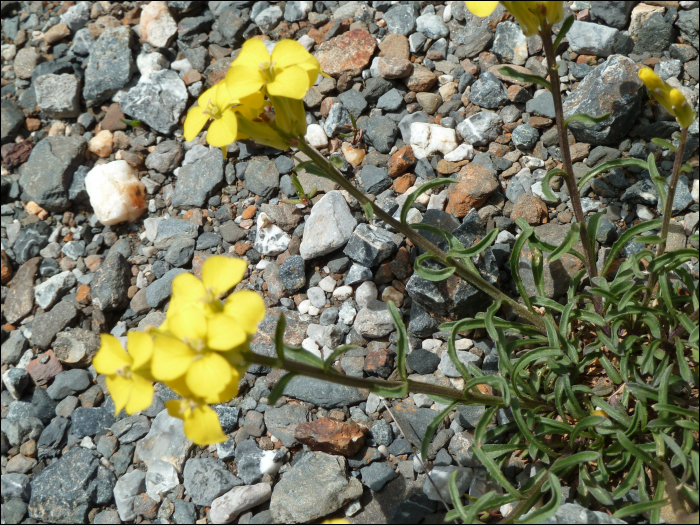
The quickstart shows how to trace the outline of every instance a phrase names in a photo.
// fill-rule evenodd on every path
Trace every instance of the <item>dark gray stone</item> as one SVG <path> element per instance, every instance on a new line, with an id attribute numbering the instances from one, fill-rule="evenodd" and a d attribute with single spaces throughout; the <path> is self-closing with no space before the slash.
<path id="1" fill-rule="evenodd" d="M 191 206 L 201 208 L 205 206 L 209 198 L 224 185 L 224 159 L 219 149 L 213 149 L 196 161 L 180 168 L 172 199 L 173 206 Z"/>
<path id="2" fill-rule="evenodd" d="M 404 101 L 402 94 L 395 88 L 380 96 L 376 104 L 378 108 L 388 112 L 396 111 L 403 105 Z"/>
<path id="3" fill-rule="evenodd" d="M 128 83 L 135 69 L 135 65 L 132 55 L 131 49 L 134 38 L 132 28 L 127 26 L 106 29 L 100 36 L 92 47 L 85 72 L 85 85 L 83 91 L 83 96 L 88 107 L 95 106 L 108 99 Z"/>
<path id="4" fill-rule="evenodd" d="M 124 113 L 147 124 L 155 130 L 166 135 L 171 133 L 178 124 L 180 117 L 185 109 L 188 98 L 187 88 L 176 72 L 168 69 L 154 72 L 147 78 L 142 78 L 138 84 L 129 90 L 119 103 Z"/>
<path id="5" fill-rule="evenodd" d="M 648 206 L 656 206 L 658 201 L 658 193 L 655 186 L 651 180 L 643 179 L 628 188 L 623 194 L 620 199 L 623 202 L 627 202 L 631 204 L 642 204 Z"/>
<path id="6" fill-rule="evenodd" d="M 601 22 L 608 26 L 620 29 L 624 29 L 627 22 L 631 7 L 626 1 L 609 1 L 607 2 L 591 2 L 590 14 L 593 21 Z"/>
<path id="7" fill-rule="evenodd" d="M 175 268 L 165 273 L 163 276 L 152 283 L 146 288 L 146 301 L 151 308 L 158 308 L 172 295 L 172 282 L 177 275 L 185 272 L 185 270 L 179 268 Z"/>
<path id="8" fill-rule="evenodd" d="M 280 277 L 285 286 L 291 293 L 295 293 L 306 285 L 305 266 L 304 259 L 298 255 L 293 255 L 284 261 L 280 268 Z"/>
<path id="9" fill-rule="evenodd" d="M 528 124 L 522 124 L 513 131 L 511 137 L 513 144 L 516 148 L 530 150 L 535 147 L 539 138 L 539 132 L 534 128 Z"/>
<path id="10" fill-rule="evenodd" d="M 86 436 L 92 436 L 103 430 L 108 429 L 114 424 L 115 419 L 112 413 L 100 407 L 77 407 L 71 416 L 72 428 L 72 433 L 77 437 L 81 439 Z"/>
<path id="11" fill-rule="evenodd" d="M 372 424 L 370 431 L 370 435 L 367 436 L 368 440 L 367 441 L 368 446 L 379 446 L 383 445 L 388 447 L 393 441 L 394 437 L 392 429 L 390 425 L 386 421 L 379 419 Z"/>
<path id="12" fill-rule="evenodd" d="M 377 462 L 361 469 L 362 483 L 374 491 L 379 491 L 390 481 L 399 476 L 394 470 L 386 464 Z"/>
<path id="13" fill-rule="evenodd" d="M 406 357 L 406 364 L 414 371 L 422 375 L 432 374 L 437 368 L 440 362 L 440 357 L 430 351 L 420 348 L 416 348 Z"/>
<path id="14" fill-rule="evenodd" d="M 681 175 L 679 178 L 674 196 L 672 207 L 672 215 L 676 215 L 691 205 L 693 201 L 689 187 L 689 181 L 685 175 Z M 666 203 L 659 200 L 657 203 L 657 209 L 660 215 L 662 212 L 662 208 Z M 667 180 L 666 191 L 668 191 L 668 184 L 670 184 L 672 176 L 670 176 L 666 178 Z"/>
<path id="15" fill-rule="evenodd" d="M 288 448 L 296 446 L 299 444 L 294 435 L 294 431 L 299 424 L 306 423 L 308 418 L 309 413 L 308 409 L 302 406 L 286 405 L 279 408 L 268 408 L 264 414 L 264 421 L 268 432 L 281 441 L 284 446 Z"/>
<path id="16" fill-rule="evenodd" d="M 427 517 L 435 513 L 437 509 L 437 502 L 433 501 L 422 493 L 413 495 L 406 500 L 400 503 L 393 508 L 389 523 L 417 524 Z"/>
<path id="17" fill-rule="evenodd" d="M 634 47 L 634 53 L 637 54 L 649 53 L 653 56 L 662 57 L 673 41 L 673 27 L 670 21 L 667 21 L 662 13 L 658 12 L 651 15 L 642 27 L 637 36 L 637 41 Z"/>
<path id="18" fill-rule="evenodd" d="M 201 234 L 197 240 L 196 247 L 197 250 L 208 250 L 215 247 L 219 246 L 221 243 L 221 237 L 217 234 L 213 232 L 206 232 Z"/>
<path id="19" fill-rule="evenodd" d="M 56 417 L 41 433 L 40 437 L 37 444 L 39 459 L 55 457 L 59 455 L 65 441 L 66 432 L 70 423 L 68 419 L 61 417 Z"/>
<path id="20" fill-rule="evenodd" d="M 355 119 L 358 119 L 362 113 L 367 107 L 368 103 L 365 97 L 358 91 L 354 89 L 350 89 L 338 95 L 338 100 L 340 101 L 350 114 L 352 114 Z"/>
<path id="21" fill-rule="evenodd" d="M 470 97 L 471 102 L 481 107 L 489 109 L 495 109 L 508 103 L 507 90 L 503 84 L 493 73 L 485 72 L 479 78 L 472 86 Z"/>
<path id="22" fill-rule="evenodd" d="M 32 493 L 29 505 L 29 514 L 31 518 L 49 523 L 86 523 L 88 512 L 96 495 L 96 481 L 99 464 L 99 453 L 80 447 L 76 447 L 69 451 L 34 477 L 32 484 Z"/>
<path id="23" fill-rule="evenodd" d="M 287 385 L 284 391 L 284 395 L 317 405 L 326 408 L 336 408 L 344 406 L 356 405 L 365 400 L 364 396 L 357 388 L 339 385 L 316 379 L 299 376 L 295 376 Z"/>
<path id="24" fill-rule="evenodd" d="M 364 186 L 365 192 L 378 195 L 392 186 L 392 181 L 388 174 L 388 169 L 386 168 L 369 165 L 362 167 L 361 176 L 362 182 Z"/>
<path id="25" fill-rule="evenodd" d="M 415 30 L 416 24 L 416 18 L 417 14 L 413 5 L 409 4 L 407 5 L 398 5 L 393 7 L 384 13 L 384 19 L 389 33 L 398 33 L 407 36 Z"/>
<path id="26" fill-rule="evenodd" d="M 367 225 L 363 223 L 358 226 L 353 233 L 344 250 L 344 254 L 357 263 L 370 268 L 377 265 L 391 255 L 395 249 L 396 245 L 391 234 L 385 230 Z"/>
<path id="27" fill-rule="evenodd" d="M 133 415 L 119 420 L 111 426 L 111 431 L 118 439 L 121 444 L 133 443 L 147 434 L 150 429 L 150 420 L 144 415 Z"/>
<path id="28" fill-rule="evenodd" d="M 552 95 L 549 91 L 545 91 L 540 95 L 529 100 L 526 104 L 526 111 L 534 115 L 553 119 L 556 117 Z"/>
<path id="29" fill-rule="evenodd" d="M 464 120 L 457 126 L 457 130 L 466 143 L 476 146 L 484 146 L 495 140 L 500 133 L 502 121 L 498 114 L 487 111 L 482 111 Z"/>
<path id="30" fill-rule="evenodd" d="M 158 144 L 150 154 L 146 158 L 146 167 L 157 171 L 161 173 L 169 173 L 179 166 L 183 156 L 182 146 L 176 140 L 165 140 Z"/>
<path id="31" fill-rule="evenodd" d="M 7 501 L 13 499 L 18 499 L 24 501 L 29 501 L 31 490 L 29 477 L 25 474 L 13 473 L 10 473 L 1 475 L 1 492 L 3 500 Z"/>
<path id="32" fill-rule="evenodd" d="M 209 458 L 194 458 L 186 461 L 183 473 L 183 485 L 195 504 L 203 506 L 211 506 L 212 501 L 216 498 L 227 492 L 232 488 L 244 484 L 241 480 L 228 471 L 222 462 Z"/>
<path id="33" fill-rule="evenodd" d="M 573 122 L 568 126 L 578 141 L 596 145 L 601 144 L 617 145 L 627 135 L 639 115 L 643 83 L 638 77 L 638 66 L 631 59 L 618 55 L 613 55 L 588 75 L 584 79 L 565 101 L 564 106 L 565 118 L 577 113 L 586 113 L 597 117 L 610 112 L 610 118 L 605 122 L 593 125 Z"/>
<path id="34" fill-rule="evenodd" d="M 245 176 L 246 188 L 251 192 L 255 194 L 268 199 L 276 194 L 279 183 L 279 173 L 275 165 L 275 162 L 270 160 L 266 157 L 253 157 L 248 161 Z"/>
<path id="35" fill-rule="evenodd" d="M 79 369 L 61 371 L 54 379 L 53 383 L 47 388 L 47 393 L 53 400 L 60 400 L 65 398 L 70 395 L 78 394 L 88 389 L 91 383 L 89 374 L 87 370 Z"/>
<path id="36" fill-rule="evenodd" d="M 378 104 L 378 100 L 392 89 L 393 85 L 392 82 L 381 77 L 373 77 L 366 80 L 365 89 L 362 93 L 367 101 L 370 103 Z"/>
<path id="37" fill-rule="evenodd" d="M 698 24 L 699 10 L 697 7 L 690 10 L 683 10 L 678 13 L 678 17 L 676 24 L 680 30 L 685 40 L 691 43 L 696 50 L 700 47 L 699 31 Z"/>
<path id="38" fill-rule="evenodd" d="M 0 113 L 1 111 L 1 136 L 0 134 L 1 144 L 12 143 L 17 136 L 24 122 L 24 115 L 18 104 L 12 100 L 3 98 L 1 104 Z"/>
<path id="39" fill-rule="evenodd" d="M 225 242 L 233 244 L 245 238 L 247 234 L 246 235 L 246 231 L 241 228 L 233 221 L 228 221 L 221 226 L 219 232 Z"/>
<path id="40" fill-rule="evenodd" d="M 360 127 L 363 131 L 363 140 L 370 145 L 375 147 L 380 153 L 388 153 L 394 145 L 399 129 L 396 123 L 391 118 L 384 116 L 374 116 L 366 120 Z"/>
<path id="41" fill-rule="evenodd" d="M 31 341 L 35 346 L 41 349 L 46 349 L 50 345 L 57 333 L 63 330 L 71 324 L 78 316 L 78 311 L 72 304 L 62 301 L 52 308 L 49 312 L 37 314 L 33 323 Z"/>
<path id="42" fill-rule="evenodd" d="M 109 311 L 123 309 L 128 305 L 129 299 L 127 293 L 131 283 L 131 268 L 125 257 L 119 253 L 115 253 L 104 261 L 96 272 L 91 285 L 92 304 L 96 307 L 103 311 Z"/>
<path id="43" fill-rule="evenodd" d="M 21 176 L 19 182 L 23 191 L 22 196 L 23 201 L 33 201 L 49 211 L 64 211 L 70 204 L 68 197 L 68 191 L 71 185 L 72 177 L 78 166 L 82 162 L 86 148 L 87 142 L 82 136 L 52 136 L 40 141 L 33 149 L 27 162 L 20 169 Z"/>
<path id="44" fill-rule="evenodd" d="M 192 239 L 184 237 L 176 237 L 168 249 L 163 259 L 174 267 L 181 267 L 187 265 L 192 259 L 195 248 L 195 241 Z"/>

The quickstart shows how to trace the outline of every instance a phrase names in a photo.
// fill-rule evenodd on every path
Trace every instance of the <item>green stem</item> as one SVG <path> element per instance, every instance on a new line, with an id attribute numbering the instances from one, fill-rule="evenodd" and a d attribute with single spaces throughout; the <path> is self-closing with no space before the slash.
<path id="1" fill-rule="evenodd" d="M 568 138 L 567 127 L 565 123 L 561 94 L 560 83 L 551 34 L 551 28 L 547 27 L 540 34 L 548 65 L 553 103 L 555 111 L 558 136 L 563 162 L 563 170 L 567 173 L 564 178 L 577 222 L 582 223 L 579 232 L 586 262 L 586 268 L 590 279 L 597 276 L 596 260 L 587 230 L 579 192 L 574 175 Z"/>
<path id="2" fill-rule="evenodd" d="M 657 247 L 656 258 L 664 254 L 666 247 L 666 241 L 669 231 L 673 205 L 676 190 L 680 176 L 684 151 L 687 139 L 688 127 L 681 130 L 680 144 L 675 159 L 665 205 L 660 236 L 663 240 Z M 650 298 L 657 283 L 658 276 L 658 272 L 652 272 L 649 276 L 647 286 L 648 290 L 643 304 L 646 306 Z"/>
<path id="3" fill-rule="evenodd" d="M 377 388 L 385 389 L 401 387 L 403 383 L 398 381 L 359 378 L 331 372 L 327 372 L 322 369 L 292 360 L 260 355 L 251 351 L 245 354 L 245 359 L 247 363 L 282 369 L 301 375 L 347 386 L 370 390 Z M 478 394 L 464 393 L 458 389 L 408 380 L 408 391 L 414 393 L 420 393 L 453 399 L 465 404 L 489 406 L 506 406 L 501 396 Z M 545 404 L 530 401 L 522 400 L 521 405 L 526 408 L 535 410 Z"/>
<path id="4" fill-rule="evenodd" d="M 487 282 L 478 274 L 471 271 L 459 262 L 447 257 L 447 254 L 434 244 L 407 225 L 399 222 L 369 199 L 338 171 L 336 167 L 319 152 L 300 138 L 297 148 L 311 158 L 318 167 L 324 170 L 331 180 L 337 183 L 363 205 L 370 203 L 375 215 L 412 241 L 413 244 L 434 255 L 439 262 L 447 267 L 454 267 L 457 274 L 476 287 L 488 294 L 495 300 L 500 300 L 510 305 L 517 314 L 530 322 L 544 333 L 545 326 L 540 316 L 524 307 L 501 291 L 495 286 Z"/>

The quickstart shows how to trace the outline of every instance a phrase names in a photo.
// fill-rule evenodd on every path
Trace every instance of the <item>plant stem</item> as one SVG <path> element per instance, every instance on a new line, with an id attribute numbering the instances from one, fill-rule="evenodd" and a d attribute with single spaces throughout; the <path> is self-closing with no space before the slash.
<path id="1" fill-rule="evenodd" d="M 322 369 L 292 360 L 260 355 L 251 351 L 245 354 L 245 359 L 247 363 L 282 369 L 305 376 L 347 386 L 371 390 L 378 388 L 384 389 L 401 387 L 403 383 L 398 381 L 359 378 L 333 372 L 327 372 Z M 505 406 L 502 397 L 482 394 L 463 393 L 459 389 L 407 380 L 408 392 L 437 396 L 457 400 L 465 404 L 489 406 Z M 535 409 L 546 404 L 531 401 L 521 400 L 521 404 L 524 408 Z"/>
<path id="2" fill-rule="evenodd" d="M 668 235 L 672 213 L 673 203 L 678 182 L 680 177 L 683 155 L 687 140 L 688 128 L 683 128 L 681 131 L 680 144 L 674 162 L 671 180 L 668 191 L 662 221 L 662 225 L 660 237 L 664 240 L 657 245 L 656 258 L 664 254 L 666 247 L 666 240 Z M 658 279 L 658 272 L 652 272 L 649 276 L 644 300 L 642 304 L 646 306 L 651 298 Z"/>
<path id="3" fill-rule="evenodd" d="M 299 139 L 298 149 L 311 158 L 317 166 L 325 171 L 332 180 L 338 184 L 363 205 L 369 203 L 373 210 L 374 214 L 393 228 L 411 240 L 413 244 L 436 256 L 437 260 L 446 267 L 455 267 L 457 274 L 476 287 L 488 294 L 495 300 L 500 300 L 510 305 L 516 313 L 544 332 L 545 326 L 540 316 L 529 310 L 505 294 L 496 287 L 487 282 L 479 275 L 473 272 L 457 261 L 447 257 L 447 254 L 434 244 L 407 225 L 402 224 L 370 200 L 339 172 L 335 166 L 331 163 L 319 152 L 302 139 Z"/>
<path id="4" fill-rule="evenodd" d="M 540 34 L 548 65 L 552 96 L 556 117 L 556 124 L 561 153 L 563 160 L 563 170 L 567 173 L 564 178 L 577 222 L 581 223 L 580 232 L 580 237 L 584 252 L 589 280 L 597 276 L 596 262 L 586 225 L 579 192 L 574 175 L 568 138 L 567 127 L 565 123 L 558 70 L 555 58 L 555 52 L 552 41 L 551 28 L 547 27 Z"/>

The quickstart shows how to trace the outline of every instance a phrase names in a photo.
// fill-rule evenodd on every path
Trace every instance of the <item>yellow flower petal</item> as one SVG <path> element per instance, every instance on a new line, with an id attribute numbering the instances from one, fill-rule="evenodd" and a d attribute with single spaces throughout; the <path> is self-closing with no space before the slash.
<path id="1" fill-rule="evenodd" d="M 279 68 L 283 69 L 292 66 L 297 65 L 308 60 L 311 55 L 299 42 L 290 39 L 286 39 L 278 42 L 275 46 L 271 55 L 271 59 L 275 64 L 275 69 Z"/>
<path id="2" fill-rule="evenodd" d="M 224 313 L 234 319 L 249 335 L 253 335 L 257 330 L 257 325 L 262 321 L 265 316 L 265 305 L 263 299 L 255 292 L 248 290 L 242 290 L 232 294 L 225 300 Z"/>
<path id="3" fill-rule="evenodd" d="M 498 4 L 498 1 L 466 1 L 465 3 L 470 12 L 479 17 L 485 17 L 490 15 L 494 11 Z"/>
<path id="4" fill-rule="evenodd" d="M 133 358 L 133 363 L 131 367 L 133 370 L 137 370 L 149 362 L 153 353 L 153 341 L 152 336 L 144 332 L 130 331 L 127 335 L 127 347 L 129 355 Z"/>
<path id="5" fill-rule="evenodd" d="M 221 151 L 226 151 L 225 147 L 234 142 L 237 136 L 237 119 L 233 109 L 229 108 L 223 111 L 222 117 L 213 121 L 210 126 L 207 133 L 206 140 L 213 147 L 225 148 Z"/>
<path id="6" fill-rule="evenodd" d="M 132 380 L 116 375 L 111 375 L 106 378 L 105 382 L 113 401 L 115 408 L 114 416 L 117 416 L 122 409 L 128 404 L 130 397 L 132 385 Z"/>
<path id="7" fill-rule="evenodd" d="M 130 415 L 145 410 L 152 405 L 154 390 L 151 382 L 137 374 L 132 374 L 131 379 L 131 384 L 128 402 L 125 407 L 125 412 Z"/>
<path id="8" fill-rule="evenodd" d="M 169 328 L 171 333 L 179 340 L 193 342 L 206 339 L 207 332 L 206 323 L 206 317 L 203 311 L 197 308 L 183 308 L 173 313 L 169 318 Z"/>
<path id="9" fill-rule="evenodd" d="M 207 341 L 208 347 L 214 350 L 223 351 L 229 350 L 244 343 L 247 339 L 246 329 L 233 318 L 225 314 L 215 314 L 207 320 L 208 337 Z"/>
<path id="10" fill-rule="evenodd" d="M 173 303 L 184 304 L 195 302 L 206 298 L 206 290 L 202 282 L 193 275 L 189 273 L 183 273 L 176 276 L 172 283 L 172 291 L 173 297 L 169 310 L 173 308 Z"/>
<path id="11" fill-rule="evenodd" d="M 227 361 L 220 355 L 215 352 L 205 352 L 192 362 L 186 374 L 186 382 L 188 387 L 196 397 L 205 397 L 210 394 L 216 394 L 224 390 L 231 380 L 231 368 Z"/>
<path id="12" fill-rule="evenodd" d="M 305 70 L 299 66 L 291 66 L 284 69 L 279 69 L 275 65 L 275 77 L 273 82 L 267 84 L 267 92 L 272 96 L 285 97 L 300 100 L 303 98 L 310 87 L 309 82 L 309 77 Z"/>
<path id="13" fill-rule="evenodd" d="M 193 106 L 188 113 L 184 123 L 184 136 L 186 141 L 192 141 L 201 131 L 206 124 L 210 117 L 208 114 L 204 113 L 207 107 L 197 106 Z"/>
<path id="14" fill-rule="evenodd" d="M 123 367 L 130 367 L 134 361 L 123 348 L 121 344 L 114 336 L 107 334 L 101 334 L 101 347 L 93 359 L 93 365 L 98 373 L 103 374 L 111 375 Z"/>
<path id="15" fill-rule="evenodd" d="M 185 412 L 188 410 L 187 404 L 187 400 L 183 399 L 178 399 L 174 400 L 169 400 L 164 403 L 168 412 L 171 417 L 177 418 L 183 420 Z"/>
<path id="16" fill-rule="evenodd" d="M 156 335 L 154 342 L 154 349 L 151 368 L 153 376 L 158 380 L 163 381 L 169 381 L 180 377 L 185 374 L 191 365 L 194 358 L 197 354 L 190 347 L 174 338 L 168 337 L 161 335 Z"/>
<path id="17" fill-rule="evenodd" d="M 259 64 L 264 64 L 271 61 L 271 57 L 265 44 L 260 39 L 252 38 L 243 43 L 239 56 L 231 63 L 232 67 L 241 66 L 249 66 L 259 68 Z"/>
<path id="18" fill-rule="evenodd" d="M 222 256 L 212 256 L 205 261 L 202 268 L 202 282 L 208 291 L 209 290 L 215 295 L 219 295 L 228 291 L 238 284 L 242 279 L 247 268 L 247 263 L 241 259 Z"/>
<path id="19" fill-rule="evenodd" d="M 200 405 L 185 414 L 184 421 L 184 432 L 188 439 L 200 446 L 213 444 L 223 442 L 227 440 L 227 436 L 222 431 L 218 416 L 214 410 L 206 405 Z"/>
<path id="20" fill-rule="evenodd" d="M 209 404 L 218 404 L 225 403 L 236 397 L 238 394 L 239 389 L 238 388 L 240 380 L 240 373 L 234 368 L 232 368 L 232 378 L 223 390 L 216 394 L 208 394 L 204 399 L 205 402 Z"/>
<path id="21" fill-rule="evenodd" d="M 262 72 L 258 66 L 251 66 L 244 65 L 240 66 L 232 66 L 225 77 L 226 86 L 231 96 L 237 100 L 250 95 L 261 90 L 265 83 L 265 78 Z"/>
<path id="22" fill-rule="evenodd" d="M 218 109 L 222 111 L 230 107 L 235 103 L 237 103 L 237 100 L 231 96 L 226 86 L 225 82 L 220 82 L 212 88 L 214 91 L 214 102 Z"/>
<path id="23" fill-rule="evenodd" d="M 662 88 L 664 83 L 657 74 L 656 75 L 652 69 L 647 67 L 639 69 L 638 76 L 643 82 L 647 88 L 653 91 L 656 89 Z"/>
<path id="24" fill-rule="evenodd" d="M 563 1 L 547 1 L 543 2 L 546 6 L 547 19 L 550 24 L 556 24 L 564 19 Z"/>

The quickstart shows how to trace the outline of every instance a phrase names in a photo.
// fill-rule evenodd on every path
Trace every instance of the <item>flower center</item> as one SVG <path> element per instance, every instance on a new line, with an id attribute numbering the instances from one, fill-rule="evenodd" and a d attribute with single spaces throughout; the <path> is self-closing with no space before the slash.
<path id="1" fill-rule="evenodd" d="M 267 62 L 259 63 L 259 67 L 267 83 L 274 81 L 274 73 L 273 68 L 276 62 Z"/>
<path id="2" fill-rule="evenodd" d="M 131 377 L 131 372 L 130 367 L 125 365 L 116 371 L 115 374 L 116 375 L 126 379 L 130 379 Z"/>
<path id="3" fill-rule="evenodd" d="M 202 112 L 210 116 L 210 118 L 217 119 L 221 118 L 222 114 L 222 111 L 216 105 L 212 103 L 211 99 L 209 99 L 207 106 L 207 108 Z"/>

